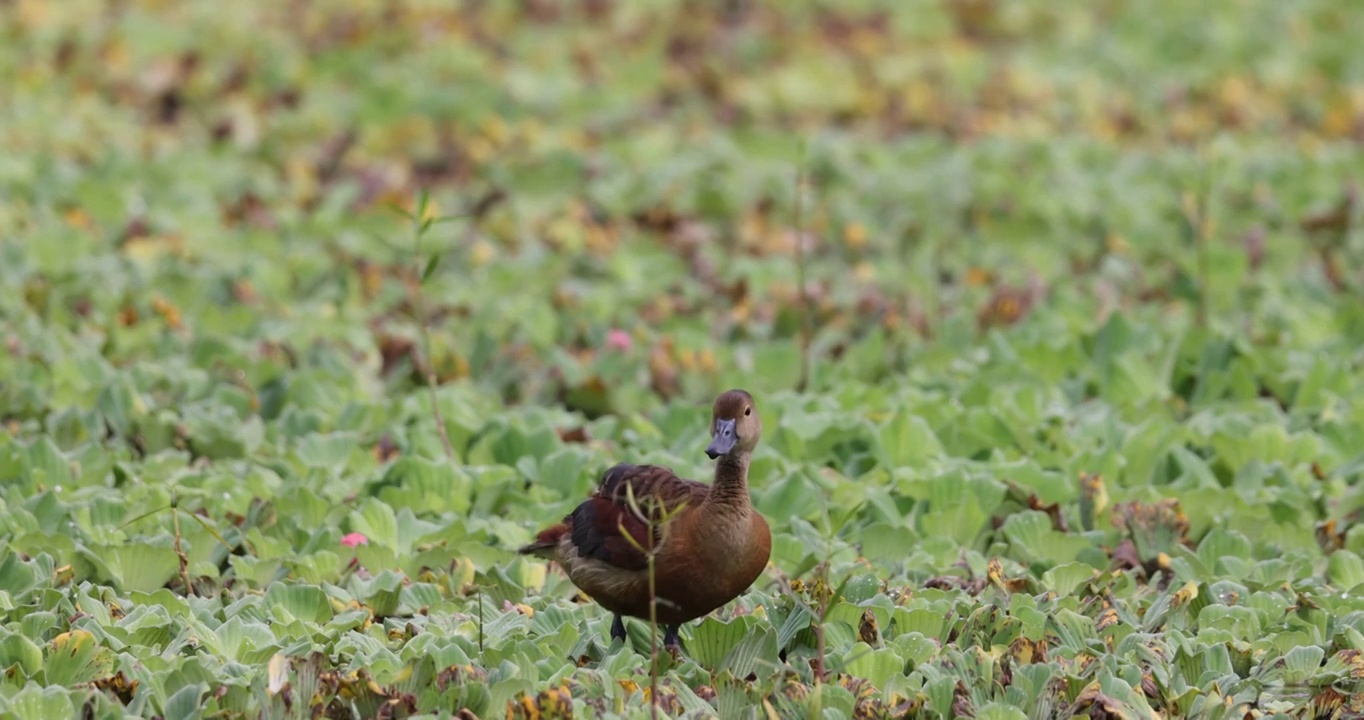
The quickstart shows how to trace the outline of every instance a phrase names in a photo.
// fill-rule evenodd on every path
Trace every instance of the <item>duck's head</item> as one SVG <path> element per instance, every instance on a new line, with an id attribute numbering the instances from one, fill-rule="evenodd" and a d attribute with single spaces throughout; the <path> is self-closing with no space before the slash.
<path id="1" fill-rule="evenodd" d="M 709 458 L 716 459 L 725 455 L 734 455 L 752 452 L 761 437 L 761 422 L 752 397 L 749 393 L 741 389 L 733 389 L 722 394 L 714 401 L 711 425 L 711 441 L 705 451 Z"/>

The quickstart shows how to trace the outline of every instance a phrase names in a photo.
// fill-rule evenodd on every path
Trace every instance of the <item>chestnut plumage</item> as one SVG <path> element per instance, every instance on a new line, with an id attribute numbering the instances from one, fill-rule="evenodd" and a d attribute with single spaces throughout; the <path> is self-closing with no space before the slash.
<path id="1" fill-rule="evenodd" d="M 665 466 L 618 464 L 605 471 L 595 492 L 559 523 L 538 533 L 534 542 L 520 548 L 518 552 L 559 562 L 575 586 L 615 615 L 611 636 L 624 639 L 622 616 L 649 618 L 648 549 L 655 550 L 656 617 L 666 627 L 665 646 L 680 646 L 679 625 L 707 615 L 745 592 L 768 565 L 772 540 L 766 520 L 752 507 L 747 484 L 748 461 L 761 436 L 761 423 L 750 393 L 736 389 L 721 394 L 713 404 L 707 455 L 716 461 L 713 483 L 708 484 L 682 478 Z M 638 514 L 628 501 L 632 493 Z"/>

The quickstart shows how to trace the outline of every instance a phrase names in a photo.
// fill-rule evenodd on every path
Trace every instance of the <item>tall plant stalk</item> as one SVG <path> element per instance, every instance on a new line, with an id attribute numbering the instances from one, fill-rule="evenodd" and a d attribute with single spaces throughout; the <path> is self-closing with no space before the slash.
<path id="1" fill-rule="evenodd" d="M 413 252 L 418 278 L 416 285 L 410 290 L 413 312 L 416 317 L 421 346 L 420 351 L 425 360 L 424 376 L 432 414 L 443 449 L 448 461 L 454 463 L 456 458 L 439 405 L 437 388 L 438 384 L 423 286 L 432 277 L 439 264 L 441 256 L 434 253 L 427 257 L 423 256 L 422 245 L 425 235 L 436 224 L 457 219 L 463 216 L 428 217 L 427 212 L 430 207 L 429 193 L 424 190 L 420 194 L 415 212 L 401 211 L 413 225 Z"/>
<path id="2" fill-rule="evenodd" d="M 808 388 L 811 371 L 811 348 L 813 329 L 812 311 L 807 284 L 807 261 L 805 249 L 805 233 L 803 190 L 806 178 L 806 150 L 802 142 L 795 180 L 794 215 L 796 266 L 801 323 L 800 348 L 800 373 L 796 388 L 797 392 L 803 392 Z"/>
<path id="3" fill-rule="evenodd" d="M 658 600 L 656 585 L 656 562 L 657 550 L 654 536 L 656 527 L 661 528 L 666 538 L 669 521 L 684 509 L 685 501 L 672 509 L 664 508 L 660 518 L 656 519 L 653 512 L 643 512 L 635 496 L 632 484 L 626 484 L 626 497 L 629 508 L 636 516 L 644 520 L 646 528 L 646 545 L 640 543 L 626 530 L 622 521 L 618 521 L 618 530 L 631 546 L 646 556 L 648 581 L 650 634 L 650 715 L 652 720 L 656 720 L 658 711 L 658 623 L 657 616 Z"/>

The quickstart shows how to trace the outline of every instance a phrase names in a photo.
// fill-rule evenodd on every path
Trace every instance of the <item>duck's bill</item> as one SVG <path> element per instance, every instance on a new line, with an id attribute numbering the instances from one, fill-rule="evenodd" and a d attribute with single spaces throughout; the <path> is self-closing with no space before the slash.
<path id="1" fill-rule="evenodd" d="M 735 429 L 735 420 L 717 420 L 714 435 L 705 452 L 709 458 L 714 459 L 730 453 L 737 443 L 738 439 Z"/>

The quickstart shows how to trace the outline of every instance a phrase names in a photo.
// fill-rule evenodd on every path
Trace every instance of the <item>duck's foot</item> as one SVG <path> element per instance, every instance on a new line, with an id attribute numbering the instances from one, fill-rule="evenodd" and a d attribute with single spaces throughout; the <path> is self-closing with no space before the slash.
<path id="1" fill-rule="evenodd" d="M 613 622 L 610 631 L 610 635 L 613 640 L 618 639 L 624 642 L 627 638 L 627 632 L 621 615 L 615 614 Z"/>
<path id="2" fill-rule="evenodd" d="M 685 648 L 679 634 L 680 630 L 680 624 L 671 625 L 665 626 L 664 643 L 664 647 L 676 658 Z"/>

